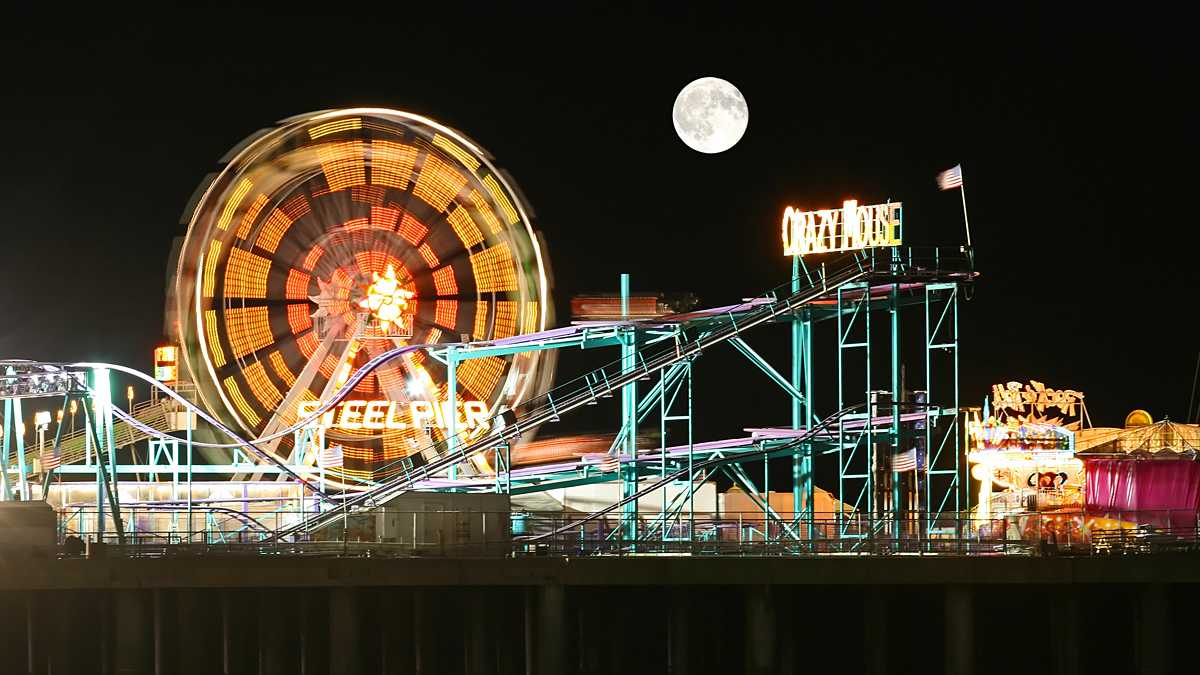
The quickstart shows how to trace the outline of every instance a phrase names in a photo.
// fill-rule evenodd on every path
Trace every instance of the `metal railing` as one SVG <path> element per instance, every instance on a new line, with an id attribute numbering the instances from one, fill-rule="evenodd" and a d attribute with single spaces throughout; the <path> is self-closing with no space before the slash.
<path id="1" fill-rule="evenodd" d="M 812 557 L 832 555 L 875 556 L 1014 556 L 1148 554 L 1200 550 L 1200 524 L 1194 511 L 1147 511 L 1097 515 L 1080 512 L 1021 513 L 981 520 L 968 513 L 946 515 L 933 522 L 835 513 L 803 514 L 750 512 L 677 514 L 665 519 L 659 514 L 644 514 L 637 521 L 635 538 L 624 532 L 630 521 L 624 513 L 580 522 L 579 514 L 494 511 L 416 511 L 384 508 L 367 513 L 344 513 L 342 519 L 286 541 L 272 536 L 266 525 L 303 521 L 314 514 L 268 509 L 251 515 L 210 507 L 187 520 L 178 513 L 132 509 L 126 512 L 126 543 L 118 545 L 115 533 L 95 534 L 94 514 L 78 508 L 60 513 L 59 550 L 83 556 L 88 548 L 116 557 L 164 557 L 206 555 L 267 555 L 374 557 L 415 557 L 627 556 L 652 555 Z"/>

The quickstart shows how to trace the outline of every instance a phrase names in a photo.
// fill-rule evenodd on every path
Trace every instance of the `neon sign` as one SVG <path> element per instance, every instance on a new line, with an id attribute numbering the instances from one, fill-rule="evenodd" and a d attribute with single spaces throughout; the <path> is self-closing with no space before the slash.
<path id="1" fill-rule="evenodd" d="M 451 411 L 449 401 L 442 401 L 438 406 L 428 401 L 417 400 L 408 402 L 408 416 L 401 415 L 402 403 L 386 400 L 346 400 L 333 407 L 312 423 L 317 427 L 350 430 L 399 430 L 412 428 L 416 429 L 428 427 L 448 428 Z M 485 403 L 478 401 L 463 401 L 458 404 L 455 418 L 456 428 L 462 430 L 487 429 L 490 416 Z M 301 401 L 298 406 L 298 415 L 300 419 L 311 417 L 322 404 L 318 401 Z"/>
<path id="2" fill-rule="evenodd" d="M 1031 380 L 1026 386 L 1018 382 L 1009 382 L 1005 385 L 995 384 L 992 389 L 992 405 L 997 415 L 1014 419 L 1020 423 L 1030 423 L 1051 424 L 1070 427 L 1078 425 L 1078 419 L 1070 424 L 1064 424 L 1064 419 L 1080 415 L 1077 407 L 1082 409 L 1084 396 L 1082 392 L 1067 389 L 1059 390 L 1046 388 L 1043 383 Z M 1047 409 L 1056 409 L 1060 414 L 1047 414 Z"/>
<path id="3" fill-rule="evenodd" d="M 789 206 L 785 211 L 782 223 L 782 236 L 785 255 L 793 256 L 901 245 L 902 215 L 902 204 L 897 202 L 859 207 L 856 200 L 846 200 L 841 209 L 828 209 L 804 212 Z"/>

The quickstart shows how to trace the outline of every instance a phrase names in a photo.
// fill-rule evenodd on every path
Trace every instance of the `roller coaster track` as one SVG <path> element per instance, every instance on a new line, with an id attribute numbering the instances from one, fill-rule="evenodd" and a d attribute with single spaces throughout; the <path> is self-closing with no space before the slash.
<path id="1" fill-rule="evenodd" d="M 857 252 L 836 260 L 838 266 L 822 264 L 817 273 L 804 275 L 806 286 L 783 297 L 782 286 L 740 305 L 645 322 L 620 322 L 599 327 L 577 327 L 509 338 L 505 345 L 527 344 L 541 349 L 598 328 L 608 332 L 631 330 L 640 325 L 660 328 L 669 323 L 683 327 L 652 355 L 649 349 L 635 351 L 630 359 L 618 361 L 584 375 L 491 418 L 492 434 L 440 452 L 422 466 L 401 469 L 401 474 L 360 493 L 338 497 L 316 487 L 258 444 L 289 434 L 311 423 L 346 398 L 362 379 L 387 362 L 409 351 L 444 349 L 447 345 L 406 345 L 376 355 L 350 377 L 343 387 L 308 417 L 267 437 L 247 440 L 174 391 L 144 373 L 128 367 L 98 363 L 48 364 L 25 362 L 24 367 L 51 365 L 64 370 L 107 367 L 142 379 L 231 438 L 233 443 L 192 443 L 198 447 L 240 447 L 273 464 L 323 498 L 340 506 L 292 527 L 276 530 L 273 539 L 292 537 L 333 522 L 351 512 L 378 506 L 426 481 L 475 454 L 515 442 L 524 433 L 548 422 L 557 421 L 561 415 L 611 395 L 630 383 L 702 354 L 705 350 L 732 339 L 753 328 L 783 316 L 849 286 L 877 280 L 964 278 L 964 270 L 944 267 L 935 248 L 931 260 L 915 261 L 910 248 L 907 256 L 891 251 L 877 257 L 873 252 Z M 172 439 L 151 420 L 114 408 L 114 415 L 144 435 Z M 459 358 L 468 358 L 473 349 L 499 343 L 460 344 Z M 967 280 L 975 273 L 965 272 Z"/>
<path id="2" fill-rule="evenodd" d="M 632 365 L 621 365 L 613 373 L 601 368 L 567 384 L 573 389 L 564 394 L 561 387 L 547 394 L 529 401 L 510 413 L 510 421 L 489 436 L 446 451 L 425 464 L 369 490 L 345 499 L 342 507 L 313 517 L 305 523 L 279 530 L 275 537 L 287 538 L 334 523 L 350 512 L 381 505 L 412 488 L 415 484 L 448 469 L 475 454 L 513 442 L 524 433 L 545 423 L 558 420 L 561 415 L 613 394 L 624 386 L 684 360 L 695 358 L 710 348 L 730 340 L 751 329 L 787 314 L 842 287 L 867 279 L 874 273 L 875 258 L 856 254 L 843 259 L 847 264 L 831 274 L 823 272 L 806 287 L 781 299 L 773 299 L 741 314 L 730 312 L 721 316 L 721 325 L 710 327 L 698 338 L 663 349 L 647 358 L 636 355 Z M 368 371 L 364 366 L 354 377 L 364 377 Z M 343 389 L 347 390 L 355 384 L 353 377 Z M 373 369 L 379 364 L 366 364 Z"/>
<path id="3" fill-rule="evenodd" d="M 131 424 L 121 419 L 114 420 L 113 429 L 114 447 L 121 448 L 141 442 L 165 432 L 178 431 L 180 426 L 174 423 L 177 416 L 170 414 L 181 409 L 175 404 L 165 398 L 155 401 L 148 401 L 137 404 L 129 415 L 141 424 Z M 60 461 L 65 464 L 83 462 L 88 452 L 87 438 L 88 434 L 86 429 L 80 428 L 63 434 L 59 441 L 59 453 Z M 38 457 L 37 447 L 25 451 L 27 466 L 34 466 L 33 460 Z"/>
<path id="4" fill-rule="evenodd" d="M 740 462 L 759 457 L 763 454 L 771 456 L 790 456 L 794 451 L 830 429 L 844 417 L 856 411 L 865 409 L 865 404 L 858 404 L 839 411 L 825 418 L 789 442 L 759 453 L 745 453 L 711 458 L 697 462 L 666 475 L 612 504 L 572 522 L 545 533 L 518 539 L 525 542 L 535 542 L 554 537 L 576 529 L 605 516 L 675 481 L 686 479 L 705 471 Z"/>

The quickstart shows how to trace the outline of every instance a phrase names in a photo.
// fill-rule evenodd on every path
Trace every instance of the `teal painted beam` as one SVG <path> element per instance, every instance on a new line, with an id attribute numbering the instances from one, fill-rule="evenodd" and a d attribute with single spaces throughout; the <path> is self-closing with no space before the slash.
<path id="1" fill-rule="evenodd" d="M 804 402 L 804 395 L 777 371 L 774 367 L 756 352 L 740 337 L 734 337 L 729 340 L 731 344 L 753 364 L 761 370 L 774 382 L 798 402 Z"/>

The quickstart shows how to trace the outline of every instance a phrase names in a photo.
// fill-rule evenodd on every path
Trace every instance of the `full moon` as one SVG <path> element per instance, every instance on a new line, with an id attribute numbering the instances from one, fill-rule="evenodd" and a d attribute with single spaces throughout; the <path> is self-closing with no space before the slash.
<path id="1" fill-rule="evenodd" d="M 731 83 L 720 78 L 706 77 L 694 81 L 685 86 L 676 98 L 672 112 L 674 128 L 682 141 L 691 148 L 702 153 L 715 154 L 728 150 L 740 140 L 746 130 L 748 122 L 748 107 L 740 91 Z"/>

